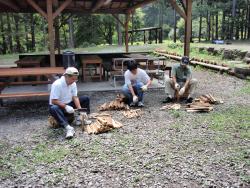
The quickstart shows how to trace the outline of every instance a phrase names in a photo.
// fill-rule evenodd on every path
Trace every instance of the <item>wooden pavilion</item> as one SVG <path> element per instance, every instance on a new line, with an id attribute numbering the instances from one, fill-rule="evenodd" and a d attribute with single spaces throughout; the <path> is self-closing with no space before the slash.
<path id="1" fill-rule="evenodd" d="M 135 9 L 156 1 L 157 0 L 0 0 L 0 12 L 27 13 L 38 13 L 46 19 L 48 23 L 49 46 L 50 52 L 50 64 L 52 67 L 56 67 L 55 56 L 55 50 L 54 43 L 55 39 L 54 26 L 54 22 L 55 18 L 61 14 L 66 13 L 73 13 L 96 14 L 112 14 L 114 18 L 118 20 L 125 29 L 125 37 L 126 53 L 129 49 L 128 44 L 128 25 L 131 18 L 131 15 Z M 181 16 L 185 21 L 185 34 L 184 51 L 184 55 L 189 55 L 190 48 L 191 28 L 192 2 L 192 0 L 181 0 L 179 5 L 176 0 L 165 0 L 169 1 L 172 6 Z M 125 22 L 119 19 L 118 14 L 125 14 Z"/>

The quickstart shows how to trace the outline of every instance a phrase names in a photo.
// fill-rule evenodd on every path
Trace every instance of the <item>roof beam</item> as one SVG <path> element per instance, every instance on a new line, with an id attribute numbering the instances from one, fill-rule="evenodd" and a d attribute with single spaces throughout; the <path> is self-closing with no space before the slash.
<path id="1" fill-rule="evenodd" d="M 124 29 L 125 27 L 125 25 L 119 18 L 116 14 L 112 14 L 113 17 L 121 24 Z"/>
<path id="2" fill-rule="evenodd" d="M 43 8 L 38 7 L 40 6 L 36 4 L 38 3 L 34 2 L 34 0 L 27 0 L 28 3 L 39 13 L 40 13 L 47 21 L 48 17 L 45 11 L 43 10 L 41 9 Z"/>
<path id="3" fill-rule="evenodd" d="M 20 9 L 16 4 L 11 1 L 1 0 L 0 1 L 0 3 L 5 5 L 11 8 L 16 11 L 19 11 Z"/>
<path id="4" fill-rule="evenodd" d="M 177 0 L 169 0 L 170 3 L 173 8 L 175 8 L 175 10 L 179 13 L 181 17 L 185 20 L 187 19 L 186 13 L 180 8 L 176 1 Z"/>
<path id="5" fill-rule="evenodd" d="M 94 2 L 93 1 L 92 8 L 92 12 L 94 12 L 100 8 L 104 5 L 106 0 L 98 0 Z"/>
<path id="6" fill-rule="evenodd" d="M 60 6 L 53 14 L 53 19 L 55 19 L 68 5 L 73 1 L 71 0 L 67 0 L 63 2 Z"/>
<path id="7" fill-rule="evenodd" d="M 136 9 L 143 6 L 153 2 L 156 0 L 145 0 L 132 6 L 128 8 L 127 12 L 130 13 L 134 11 Z"/>

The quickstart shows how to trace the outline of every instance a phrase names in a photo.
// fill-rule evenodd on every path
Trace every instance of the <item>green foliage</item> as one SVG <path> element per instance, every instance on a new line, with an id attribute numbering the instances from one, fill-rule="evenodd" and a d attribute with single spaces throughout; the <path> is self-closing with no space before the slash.
<path id="1" fill-rule="evenodd" d="M 39 162 L 51 163 L 56 162 L 56 161 L 64 159 L 64 157 L 68 155 L 69 154 L 69 150 L 68 149 L 63 147 L 49 148 L 47 144 L 40 144 L 36 146 L 36 147 L 32 152 L 32 154 L 34 162 L 41 163 Z"/>

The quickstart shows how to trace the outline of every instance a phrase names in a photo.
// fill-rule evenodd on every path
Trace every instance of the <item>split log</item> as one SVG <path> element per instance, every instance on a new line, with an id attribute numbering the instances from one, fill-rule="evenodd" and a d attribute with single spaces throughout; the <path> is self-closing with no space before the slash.
<path id="1" fill-rule="evenodd" d="M 118 122 L 113 119 L 112 119 L 111 115 L 103 114 L 105 115 L 96 115 L 96 121 L 90 124 L 91 125 L 84 126 L 82 127 L 84 131 L 85 131 L 89 134 L 98 134 L 106 132 L 111 130 L 115 128 L 119 128 L 123 126 L 120 122 Z"/>
<path id="2" fill-rule="evenodd" d="M 113 101 L 106 103 L 105 103 L 98 108 L 100 112 L 101 111 L 114 110 L 128 110 L 129 108 L 127 104 L 125 104 L 125 97 L 121 95 L 117 95 L 117 98 Z"/>

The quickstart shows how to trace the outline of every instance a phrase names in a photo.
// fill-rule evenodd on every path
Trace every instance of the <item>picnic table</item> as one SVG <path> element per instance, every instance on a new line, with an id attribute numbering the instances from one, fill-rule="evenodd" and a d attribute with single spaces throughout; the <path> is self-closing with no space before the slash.
<path id="1" fill-rule="evenodd" d="M 0 69 L 0 99 L 21 97 L 42 96 L 47 96 L 50 94 L 47 92 L 33 92 L 29 93 L 25 92 L 15 93 L 6 93 L 2 94 L 2 92 L 7 86 L 14 85 L 26 84 L 30 85 L 39 84 L 45 84 L 52 83 L 53 81 L 53 75 L 58 75 L 56 74 L 62 75 L 65 71 L 63 67 L 38 67 L 40 68 L 34 67 L 36 68 L 6 68 Z M 45 76 L 51 80 L 49 81 L 39 81 L 19 82 L 15 82 L 14 83 L 13 78 L 17 77 L 32 76 L 37 76 L 37 75 L 41 76 Z"/>
<path id="2" fill-rule="evenodd" d="M 101 58 L 97 55 L 90 55 L 86 56 L 82 56 L 81 58 L 82 68 L 82 80 L 84 81 L 88 78 L 86 77 L 95 78 L 99 78 L 100 81 L 102 81 L 103 73 L 102 66 L 102 62 L 103 62 Z M 99 68 L 99 72 L 98 74 L 98 70 Z"/>
<path id="3" fill-rule="evenodd" d="M 17 67 L 21 68 L 34 67 L 41 67 L 41 63 L 44 59 L 46 57 L 42 56 L 35 57 L 29 56 L 27 56 L 19 60 L 15 61 L 15 64 L 17 64 Z M 39 75 L 35 76 L 37 77 L 37 81 L 41 81 L 39 80 L 41 79 Z M 22 77 L 19 77 L 18 79 L 21 83 L 22 81 Z"/>
<path id="4" fill-rule="evenodd" d="M 166 58 L 164 57 L 154 57 L 146 55 L 140 54 L 125 54 L 124 57 L 118 58 L 114 58 L 112 59 L 113 65 L 113 71 L 111 71 L 111 78 L 112 78 L 114 82 L 113 83 L 114 87 L 116 87 L 116 81 L 119 79 L 123 78 L 123 75 L 126 70 L 126 65 L 123 63 L 129 60 L 134 60 L 138 63 L 141 68 L 145 69 L 146 72 L 153 77 L 157 77 L 159 83 L 159 79 L 163 80 L 164 76 L 164 71 L 166 70 L 170 70 L 171 73 L 171 67 L 165 65 L 165 62 Z"/>

